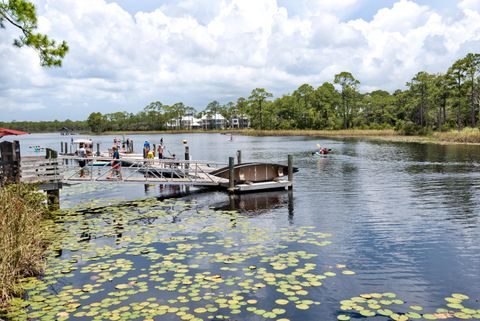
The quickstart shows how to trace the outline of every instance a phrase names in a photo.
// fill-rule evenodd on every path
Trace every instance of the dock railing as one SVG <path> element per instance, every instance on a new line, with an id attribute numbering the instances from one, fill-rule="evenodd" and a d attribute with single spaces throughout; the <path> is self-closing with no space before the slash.
<path id="1" fill-rule="evenodd" d="M 104 181 L 142 183 L 158 183 L 167 185 L 216 186 L 225 182 L 225 179 L 210 175 L 210 172 L 227 164 L 206 161 L 184 160 L 162 159 L 142 159 L 122 158 L 118 160 L 114 160 L 103 157 L 90 157 L 84 158 L 67 156 L 62 157 L 64 164 L 63 182 L 87 181 L 98 182 Z M 122 166 L 115 168 L 112 162 L 121 162 Z M 85 162 L 85 166 L 80 168 L 80 162 Z"/>
<path id="2" fill-rule="evenodd" d="M 45 157 L 24 157 L 21 159 L 20 174 L 20 181 L 24 183 L 41 183 L 58 182 L 62 181 L 63 177 L 63 169 L 57 158 L 52 158 L 48 159 Z"/>

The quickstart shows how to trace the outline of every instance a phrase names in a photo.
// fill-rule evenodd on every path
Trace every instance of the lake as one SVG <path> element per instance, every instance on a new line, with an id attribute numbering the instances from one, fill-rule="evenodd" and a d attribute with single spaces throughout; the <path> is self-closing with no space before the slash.
<path id="1" fill-rule="evenodd" d="M 49 228 L 55 231 L 55 241 L 48 253 L 46 274 L 41 280 L 25 279 L 28 296 L 15 302 L 14 319 L 55 320 L 333 320 L 363 319 L 381 320 L 409 318 L 438 319 L 480 319 L 480 146 L 376 142 L 354 139 L 325 139 L 306 137 L 256 137 L 234 136 L 233 141 L 221 134 L 170 134 L 166 135 L 128 135 L 135 141 L 135 151 L 140 153 L 144 139 L 157 144 L 162 136 L 170 154 L 183 155 L 182 139 L 187 139 L 192 159 L 225 162 L 238 150 L 242 150 L 242 160 L 286 163 L 288 154 L 292 154 L 299 172 L 294 175 L 294 192 L 282 191 L 230 196 L 222 192 L 151 185 L 124 185 L 112 183 L 86 184 L 67 186 L 61 190 L 61 210 Z M 23 154 L 36 155 L 31 145 L 60 149 L 60 142 L 81 136 L 62 137 L 56 134 L 35 134 L 19 137 Z M 318 143 L 334 150 L 333 154 L 323 157 L 311 156 Z M 111 146 L 114 136 L 93 136 L 94 145 L 99 142 L 104 150 Z"/>

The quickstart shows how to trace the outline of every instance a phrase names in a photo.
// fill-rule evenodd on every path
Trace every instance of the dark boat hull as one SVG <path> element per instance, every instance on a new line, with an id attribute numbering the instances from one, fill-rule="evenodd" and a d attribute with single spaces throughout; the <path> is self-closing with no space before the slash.
<path id="1" fill-rule="evenodd" d="M 234 170 L 234 179 L 236 183 L 253 182 L 251 183 L 259 182 L 263 182 L 272 181 L 284 177 L 288 176 L 288 167 L 284 165 L 279 164 L 261 163 L 243 163 L 235 165 Z M 225 167 L 211 172 L 210 174 L 219 177 L 227 179 L 229 178 L 229 167 Z M 298 172 L 298 168 L 294 168 L 294 172 Z"/>

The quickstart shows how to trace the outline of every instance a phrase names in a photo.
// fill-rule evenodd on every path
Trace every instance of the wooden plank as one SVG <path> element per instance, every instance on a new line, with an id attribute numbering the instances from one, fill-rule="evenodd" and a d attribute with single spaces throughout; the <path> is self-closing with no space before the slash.
<path id="1" fill-rule="evenodd" d="M 236 185 L 236 190 L 240 192 L 247 192 L 254 191 L 267 190 L 280 189 L 284 189 L 292 185 L 292 183 L 288 181 L 270 181 L 268 182 L 263 182 L 247 184 L 242 184 Z"/>
<path id="2" fill-rule="evenodd" d="M 57 162 L 30 162 L 22 162 L 21 165 L 22 168 L 31 168 L 48 167 L 60 167 L 59 163 Z"/>
<path id="3" fill-rule="evenodd" d="M 37 169 L 30 169 L 26 170 L 22 169 L 21 171 L 21 175 L 27 174 L 46 175 L 64 172 L 62 169 L 44 168 L 39 168 Z"/>
<path id="4" fill-rule="evenodd" d="M 36 176 L 27 176 L 23 177 L 23 175 L 20 179 L 21 182 L 26 183 L 46 182 L 55 181 L 59 181 L 63 180 L 63 175 L 55 175 L 53 176 L 44 176 L 40 177 Z"/>

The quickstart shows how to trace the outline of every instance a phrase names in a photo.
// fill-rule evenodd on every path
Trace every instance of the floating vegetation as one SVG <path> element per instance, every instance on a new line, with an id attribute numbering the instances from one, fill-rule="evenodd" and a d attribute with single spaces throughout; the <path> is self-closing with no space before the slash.
<path id="1" fill-rule="evenodd" d="M 5 317 L 16 320 L 150 320 L 164 318 L 175 320 L 220 320 L 257 318 L 285 321 L 320 304 L 312 292 L 333 277 L 347 277 L 355 273 L 342 264 L 324 268 L 311 261 L 321 253 L 319 249 L 330 244 L 329 234 L 319 232 L 312 227 L 298 227 L 252 226 L 249 219 L 231 211 L 200 210 L 192 202 L 147 200 L 127 203 L 121 206 L 85 207 L 60 211 L 50 229 L 57 235 L 48 251 L 47 268 L 42 278 L 25 278 L 21 284 L 27 294 L 24 299 L 14 299 Z"/>
<path id="2" fill-rule="evenodd" d="M 447 306 L 439 308 L 432 312 L 424 312 L 423 306 L 413 305 L 408 305 L 402 300 L 397 298 L 397 295 L 393 293 L 370 293 L 360 295 L 347 300 L 340 301 L 342 313 L 337 316 L 338 320 L 346 321 L 354 318 L 377 317 L 382 317 L 387 320 L 404 321 L 418 319 L 430 320 L 445 319 L 473 319 L 480 320 L 480 306 L 478 302 L 470 299 L 467 295 L 455 293 L 445 299 Z"/>

